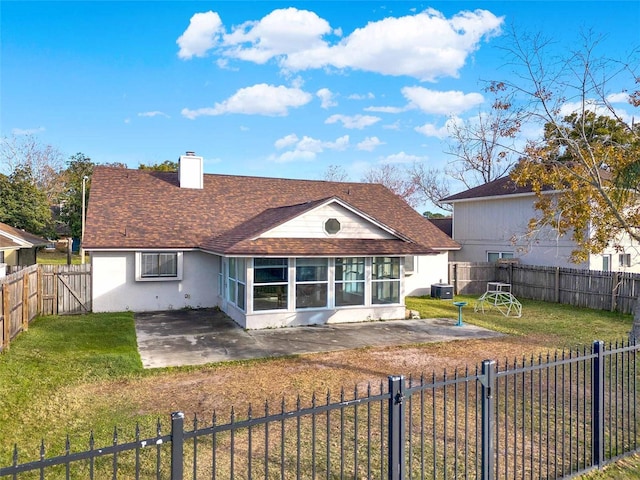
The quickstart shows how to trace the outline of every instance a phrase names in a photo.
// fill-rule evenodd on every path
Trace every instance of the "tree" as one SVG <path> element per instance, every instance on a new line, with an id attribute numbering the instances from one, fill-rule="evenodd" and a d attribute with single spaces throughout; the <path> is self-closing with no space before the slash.
<path id="1" fill-rule="evenodd" d="M 423 201 L 428 201 L 443 210 L 451 212 L 453 207 L 449 204 L 443 203 L 440 200 L 450 195 L 450 185 L 445 173 L 438 169 L 430 168 L 426 168 L 424 164 L 415 162 L 410 170 L 410 176 L 418 197 Z"/>
<path id="2" fill-rule="evenodd" d="M 505 175 L 512 167 L 517 154 L 515 141 L 520 129 L 520 111 L 513 106 L 511 97 L 506 92 L 506 85 L 501 82 L 494 82 L 484 90 L 492 95 L 492 101 L 489 111 L 479 111 L 476 117 L 466 120 L 454 118 L 447 122 L 449 138 L 445 152 L 453 158 L 444 170 L 426 168 L 422 163 L 415 163 L 410 171 L 411 176 L 417 191 L 423 201 L 429 201 L 441 209 L 451 211 L 451 206 L 439 201 L 450 195 L 449 177 L 461 183 L 468 189 L 492 181 Z"/>
<path id="3" fill-rule="evenodd" d="M 48 236 L 53 233 L 51 211 L 47 197 L 44 192 L 37 187 L 29 166 L 17 166 L 8 177 L 0 174 L 0 212 L 0 222 L 4 223 L 37 235 Z"/>
<path id="4" fill-rule="evenodd" d="M 383 185 L 407 202 L 412 208 L 416 207 L 419 201 L 419 195 L 417 191 L 416 186 L 408 172 L 402 168 L 395 164 L 386 163 L 372 168 L 363 175 L 362 182 L 367 183 L 378 183 Z"/>
<path id="5" fill-rule="evenodd" d="M 533 123 L 543 128 L 544 134 L 540 140 L 529 140 L 518 164 L 512 173 L 515 183 L 531 185 L 537 196 L 536 208 L 540 215 L 530 221 L 529 232 L 545 227 L 556 229 L 560 235 L 571 234 L 577 245 L 571 260 L 582 261 L 591 253 L 601 253 L 607 246 L 615 246 L 623 234 L 640 242 L 640 201 L 638 187 L 640 155 L 640 129 L 626 118 L 624 112 L 615 108 L 613 101 L 620 98 L 620 88 L 613 90 L 615 83 L 622 85 L 629 104 L 640 106 L 640 94 L 636 85 L 640 83 L 638 59 L 615 60 L 598 55 L 599 39 L 588 33 L 582 35 L 578 48 L 560 61 L 552 56 L 550 43 L 539 36 L 529 37 L 512 35 L 512 46 L 508 50 L 514 66 L 519 67 L 517 81 L 504 84 L 509 94 L 524 106 L 520 116 L 522 124 Z M 640 338 L 640 306 L 637 306 L 631 338 Z M 558 190 L 556 195 L 544 195 L 544 189 Z"/>
<path id="6" fill-rule="evenodd" d="M 336 182 L 344 182 L 349 181 L 349 176 L 343 167 L 339 165 L 329 165 L 323 174 L 322 180 Z"/>
<path id="7" fill-rule="evenodd" d="M 425 218 L 434 219 L 446 218 L 446 216 L 444 214 L 440 213 L 435 213 L 430 211 L 426 211 L 422 213 Z"/>
<path id="8" fill-rule="evenodd" d="M 70 157 L 67 168 L 64 173 L 65 183 L 65 189 L 63 193 L 61 210 L 60 215 L 60 220 L 69 227 L 72 237 L 76 238 L 80 238 L 82 233 L 82 184 L 85 177 L 85 202 L 88 202 L 92 174 L 95 165 L 90 158 L 81 153 L 78 153 Z"/>
<path id="9" fill-rule="evenodd" d="M 13 135 L 9 137 L 4 137 L 0 142 L 0 165 L 8 175 L 20 168 L 28 171 L 34 185 L 45 194 L 51 205 L 57 204 L 61 193 L 64 187 L 60 175 L 64 165 L 62 153 L 55 147 L 41 143 L 34 135 L 19 136 Z"/>
<path id="10" fill-rule="evenodd" d="M 167 172 L 178 172 L 178 162 L 167 160 L 163 162 L 150 165 L 140 164 L 138 168 L 140 170 L 162 171 Z"/>

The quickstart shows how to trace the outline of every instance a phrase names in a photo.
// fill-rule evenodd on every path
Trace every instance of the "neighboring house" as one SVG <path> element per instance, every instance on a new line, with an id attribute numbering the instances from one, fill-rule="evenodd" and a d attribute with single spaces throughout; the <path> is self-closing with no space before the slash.
<path id="1" fill-rule="evenodd" d="M 26 266 L 36 264 L 36 254 L 38 248 L 47 245 L 50 241 L 16 228 L 0 222 L 0 264 L 6 264 L 12 266 Z"/>
<path id="2" fill-rule="evenodd" d="M 181 156 L 179 173 L 95 167 L 84 238 L 85 249 L 91 253 L 94 311 L 147 311 L 218 306 L 243 327 L 252 329 L 281 326 L 405 318 L 404 296 L 428 294 L 431 284 L 446 279 L 448 252 L 460 247 L 383 185 L 203 174 L 202 158 L 191 154 Z"/>
<path id="3" fill-rule="evenodd" d="M 629 239 L 624 238 L 617 242 L 622 249 L 617 249 L 612 246 L 600 255 L 591 255 L 586 262 L 579 264 L 571 263 L 569 258 L 576 245 L 570 234 L 560 237 L 551 227 L 527 236 L 529 220 L 537 217 L 539 213 L 534 208 L 536 197 L 530 187 L 518 186 L 507 176 L 445 198 L 441 201 L 453 205 L 453 219 L 452 238 L 461 245 L 461 249 L 452 255 L 452 260 L 474 262 L 492 262 L 501 259 L 517 259 L 520 263 L 541 266 L 553 266 L 610 271 L 640 272 L 640 249 Z M 543 193 L 547 195 L 554 195 L 558 192 L 549 190 Z"/>

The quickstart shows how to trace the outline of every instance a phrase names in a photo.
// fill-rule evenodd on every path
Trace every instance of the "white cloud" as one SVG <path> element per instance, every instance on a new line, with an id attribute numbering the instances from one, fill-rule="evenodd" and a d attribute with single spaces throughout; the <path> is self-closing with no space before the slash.
<path id="1" fill-rule="evenodd" d="M 282 64 L 290 70 L 300 70 L 332 66 L 338 68 L 350 68 L 397 76 L 402 75 L 412 76 L 423 81 L 434 81 L 440 77 L 446 76 L 457 77 L 459 71 L 464 65 L 469 55 L 477 50 L 481 41 L 499 34 L 503 19 L 485 10 L 463 11 L 448 19 L 441 13 L 432 8 L 418 14 L 401 17 L 388 17 L 355 30 L 340 42 L 333 46 L 323 42 L 314 48 L 291 53 L 282 59 Z"/>
<path id="2" fill-rule="evenodd" d="M 388 113 L 395 114 L 404 112 L 411 108 L 415 108 L 410 105 L 403 107 L 399 107 L 383 106 L 377 107 L 373 106 L 364 108 L 365 111 L 371 112 Z"/>
<path id="3" fill-rule="evenodd" d="M 379 158 L 379 163 L 388 164 L 404 164 L 418 162 L 422 162 L 428 160 L 428 156 L 419 156 L 408 154 L 403 151 L 396 154 L 394 154 L 384 157 Z"/>
<path id="4" fill-rule="evenodd" d="M 396 76 L 406 75 L 425 81 L 434 81 L 442 77 L 458 77 L 459 71 L 482 42 L 499 34 L 504 19 L 486 10 L 462 11 L 448 18 L 434 9 L 400 17 L 389 17 L 361 26 L 342 39 L 342 28 L 332 28 L 328 22 L 313 12 L 294 8 L 275 9 L 260 20 L 248 21 L 236 27 L 226 34 L 217 13 L 210 12 L 193 15 L 189 27 L 177 41 L 180 46 L 179 58 L 203 56 L 210 50 L 217 47 L 221 56 L 262 64 L 275 58 L 282 69 L 289 72 L 320 68 L 354 69 Z"/>
<path id="5" fill-rule="evenodd" d="M 191 17 L 189 25 L 182 35 L 178 38 L 176 42 L 180 48 L 178 54 L 179 58 L 186 59 L 190 59 L 195 56 L 202 57 L 206 55 L 207 51 L 213 48 L 218 42 L 219 38 L 224 31 L 221 19 L 216 12 L 209 11 L 204 13 L 196 13 Z"/>
<path id="6" fill-rule="evenodd" d="M 454 124 L 458 124 L 462 123 L 462 119 L 458 117 L 453 117 L 448 119 L 442 127 L 438 127 L 437 125 L 433 124 L 427 123 L 421 126 L 415 128 L 414 130 L 428 137 L 435 137 L 441 139 L 449 136 L 451 128 Z"/>
<path id="7" fill-rule="evenodd" d="M 316 96 L 321 99 L 321 107 L 325 109 L 332 107 L 337 105 L 337 102 L 334 100 L 335 96 L 328 88 L 322 88 L 316 92 Z"/>
<path id="8" fill-rule="evenodd" d="M 46 129 L 43 127 L 39 127 L 37 128 L 25 129 L 15 128 L 11 130 L 12 134 L 18 136 L 25 136 L 32 135 L 44 132 Z"/>
<path id="9" fill-rule="evenodd" d="M 303 136 L 300 140 L 294 133 L 275 141 L 276 148 L 281 149 L 287 147 L 293 147 L 293 148 L 277 156 L 273 154 L 269 159 L 275 162 L 282 163 L 297 161 L 310 161 L 315 159 L 318 154 L 327 150 L 342 151 L 349 147 L 349 136 L 345 135 L 336 139 L 335 141 L 324 141 L 307 136 Z"/>
<path id="10" fill-rule="evenodd" d="M 265 84 L 259 84 L 241 89 L 226 100 L 211 107 L 206 107 L 193 110 L 185 108 L 181 111 L 182 115 L 190 119 L 194 119 L 199 116 L 206 115 L 214 116 L 229 113 L 272 116 L 287 116 L 289 108 L 296 108 L 309 103 L 312 99 L 312 95 L 297 88 L 290 88 L 283 86 L 276 86 Z"/>
<path id="11" fill-rule="evenodd" d="M 235 58 L 262 64 L 274 57 L 312 50 L 322 45 L 321 36 L 332 32 L 328 22 L 313 12 L 294 8 L 287 8 L 274 10 L 260 20 L 247 22 L 237 27 L 229 34 L 224 36 L 224 43 L 228 48 L 226 54 Z"/>
<path id="12" fill-rule="evenodd" d="M 620 92 L 620 93 L 611 94 L 607 96 L 607 100 L 611 103 L 628 103 L 630 98 L 628 93 L 624 92 Z"/>
<path id="13" fill-rule="evenodd" d="M 334 114 L 325 120 L 325 124 L 334 124 L 332 123 L 342 122 L 343 126 L 348 129 L 363 129 L 376 123 L 382 119 L 374 116 L 363 115 L 357 114 L 359 115 L 349 116 L 338 114 Z"/>
<path id="14" fill-rule="evenodd" d="M 560 108 L 559 115 L 562 118 L 571 114 L 576 113 L 580 114 L 580 113 L 584 107 L 584 110 L 594 112 L 596 115 L 601 116 L 614 117 L 614 115 L 601 101 L 593 99 L 587 99 L 584 103 L 580 101 L 564 103 Z M 632 117 L 629 113 L 622 109 L 615 109 L 615 115 L 624 121 L 628 123 L 632 122 Z M 611 102 L 615 104 L 619 102 Z"/>
<path id="15" fill-rule="evenodd" d="M 358 150 L 368 151 L 372 151 L 379 146 L 384 144 L 384 142 L 381 142 L 378 137 L 367 137 L 357 145 Z"/>
<path id="16" fill-rule="evenodd" d="M 137 115 L 140 117 L 151 117 L 162 116 L 167 118 L 171 117 L 167 114 L 163 112 L 159 111 L 150 111 L 148 112 L 139 112 Z"/>
<path id="17" fill-rule="evenodd" d="M 274 143 L 274 146 L 278 149 L 280 149 L 285 148 L 298 142 L 298 138 L 296 134 L 290 134 L 278 140 Z"/>
<path id="18" fill-rule="evenodd" d="M 437 91 L 428 89 L 421 87 L 403 87 L 402 93 L 408 101 L 426 113 L 446 115 L 457 114 L 464 112 L 482 103 L 484 99 L 482 95 L 478 93 L 472 93 L 466 94 L 459 91 Z"/>
<path id="19" fill-rule="evenodd" d="M 372 92 L 368 92 L 368 93 L 364 95 L 362 94 L 352 94 L 347 97 L 348 99 L 353 100 L 358 100 L 373 99 L 376 97 L 375 96 Z"/>

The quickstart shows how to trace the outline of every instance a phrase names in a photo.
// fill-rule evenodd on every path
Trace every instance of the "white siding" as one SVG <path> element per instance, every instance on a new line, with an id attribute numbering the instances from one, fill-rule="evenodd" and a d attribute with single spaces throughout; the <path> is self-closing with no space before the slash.
<path id="1" fill-rule="evenodd" d="M 378 239 L 393 239 L 393 235 L 360 216 L 336 203 L 331 203 L 301 215 L 261 235 L 262 238 L 331 238 Z M 324 223 L 331 218 L 336 218 L 340 223 L 341 229 L 336 235 L 328 235 L 324 229 Z"/>
<path id="2" fill-rule="evenodd" d="M 533 207 L 534 195 L 529 196 L 507 197 L 493 199 L 458 202 L 454 204 L 453 225 L 453 238 L 463 247 L 453 255 L 456 261 L 486 262 L 488 252 L 510 252 L 524 264 L 578 268 L 582 267 L 568 261 L 574 246 L 568 234 L 560 238 L 550 229 L 542 230 L 531 237 L 527 237 L 528 225 L 529 220 L 536 217 L 536 212 Z"/>
<path id="3" fill-rule="evenodd" d="M 186 308 L 201 308 L 217 306 L 218 300 L 218 257 L 198 252 L 183 252 L 183 279 L 179 281 L 153 282 L 135 282 L 135 252 L 91 252 L 93 292 L 93 312 L 134 311 L 156 311 Z"/>
<path id="4" fill-rule="evenodd" d="M 431 284 L 438 283 L 448 283 L 448 253 L 444 252 L 436 255 L 422 256 L 416 257 L 414 273 L 410 275 L 405 274 L 405 280 L 404 287 L 406 296 L 413 296 L 430 295 L 430 290 Z"/>

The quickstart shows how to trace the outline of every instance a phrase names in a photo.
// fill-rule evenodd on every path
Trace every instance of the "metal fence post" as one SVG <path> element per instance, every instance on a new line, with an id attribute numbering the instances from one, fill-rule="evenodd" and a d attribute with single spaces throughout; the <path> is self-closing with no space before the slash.
<path id="1" fill-rule="evenodd" d="M 389 429 L 388 440 L 388 455 L 389 459 L 388 472 L 388 476 L 389 480 L 404 480 L 405 470 L 404 454 L 405 438 L 404 399 L 403 387 L 404 385 L 404 376 L 388 376 L 390 398 L 389 399 L 388 425 Z"/>
<path id="2" fill-rule="evenodd" d="M 481 403 L 482 407 L 481 412 L 482 417 L 481 430 L 481 476 L 482 480 L 494 480 L 495 465 L 494 446 L 493 439 L 495 435 L 495 397 L 494 399 L 496 376 L 496 362 L 493 360 L 486 360 L 482 362 L 481 393 Z"/>
<path id="3" fill-rule="evenodd" d="M 596 340 L 593 344 L 593 350 L 594 356 L 592 362 L 592 458 L 593 465 L 602 468 L 604 461 L 604 342 Z"/>
<path id="4" fill-rule="evenodd" d="M 171 414 L 171 480 L 183 480 L 184 450 L 184 412 L 175 412 Z"/>

